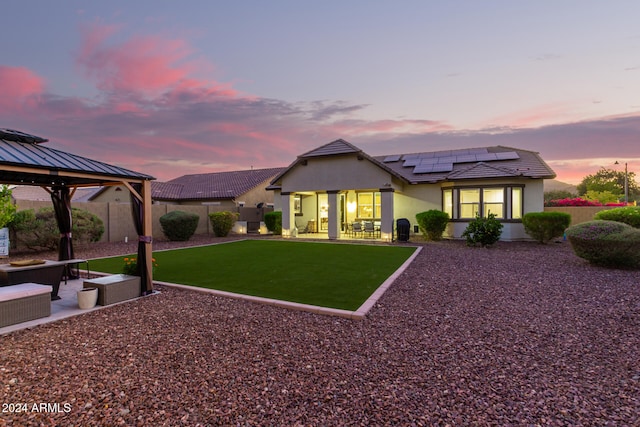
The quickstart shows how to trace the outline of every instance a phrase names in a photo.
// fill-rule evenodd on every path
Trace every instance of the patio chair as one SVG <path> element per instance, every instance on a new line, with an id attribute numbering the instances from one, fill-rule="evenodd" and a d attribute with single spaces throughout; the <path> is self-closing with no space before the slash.
<path id="1" fill-rule="evenodd" d="M 360 222 L 354 222 L 351 227 L 352 235 L 355 237 L 357 237 L 358 233 L 362 234 L 363 236 L 364 231 Z"/>
<path id="2" fill-rule="evenodd" d="M 364 232 L 368 235 L 370 235 L 375 238 L 378 233 L 379 233 L 379 229 L 376 229 L 373 222 L 364 222 Z"/>

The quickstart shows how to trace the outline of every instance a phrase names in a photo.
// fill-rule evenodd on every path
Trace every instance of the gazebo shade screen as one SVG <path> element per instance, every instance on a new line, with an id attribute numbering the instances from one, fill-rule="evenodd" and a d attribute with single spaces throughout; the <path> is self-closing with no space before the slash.
<path id="1" fill-rule="evenodd" d="M 42 145 L 47 139 L 9 129 L 0 129 L 0 183 L 8 184 L 41 186 L 50 192 L 61 236 L 59 260 L 74 259 L 71 231 L 72 227 L 70 198 L 77 187 L 124 185 L 139 196 L 138 208 L 134 208 L 134 215 L 143 218 L 151 218 L 150 195 L 139 193 L 147 189 L 150 193 L 150 186 L 147 182 L 156 179 L 151 176 L 80 156 L 49 148 Z M 149 265 L 142 265 L 146 272 L 146 276 L 141 277 L 143 285 L 142 294 L 151 291 L 152 275 Z M 151 252 L 151 241 L 145 242 L 143 250 L 144 260 Z M 139 234 L 152 235 L 149 224 L 146 230 L 139 230 Z M 136 185 L 137 191 L 132 186 Z"/>

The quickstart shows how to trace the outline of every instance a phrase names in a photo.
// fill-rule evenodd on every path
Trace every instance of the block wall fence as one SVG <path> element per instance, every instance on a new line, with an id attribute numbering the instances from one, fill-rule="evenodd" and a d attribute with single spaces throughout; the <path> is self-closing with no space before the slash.
<path id="1" fill-rule="evenodd" d="M 105 242 L 121 242 L 125 240 L 134 241 L 138 238 L 134 226 L 131 205 L 127 203 L 72 202 L 72 207 L 88 211 L 99 217 L 104 223 L 105 231 L 100 241 Z M 195 234 L 213 234 L 208 216 L 209 213 L 227 210 L 223 207 L 212 205 L 188 205 L 154 204 L 152 208 L 153 226 L 153 239 L 164 239 L 164 235 L 158 218 L 169 212 L 177 210 L 194 213 L 199 216 L 199 222 Z M 45 207 L 51 208 L 53 203 L 46 201 L 30 201 L 18 200 L 17 205 L 17 210 L 39 209 Z"/>
<path id="2" fill-rule="evenodd" d="M 105 227 L 105 231 L 100 241 L 107 242 L 121 242 L 127 239 L 131 241 L 137 238 L 133 222 L 130 203 L 119 203 L 80 202 L 72 203 L 72 207 L 87 210 L 102 219 Z M 199 223 L 195 234 L 213 234 L 208 216 L 209 213 L 227 210 L 223 207 L 212 205 L 188 205 L 154 204 L 152 208 L 153 224 L 153 239 L 163 239 L 164 237 L 160 224 L 159 218 L 169 212 L 176 210 L 195 213 L 199 216 Z M 544 212 L 564 212 L 570 214 L 572 219 L 571 225 L 591 221 L 597 212 L 614 208 L 615 207 L 545 207 Z M 22 200 L 17 202 L 17 210 L 38 209 L 45 207 L 53 207 L 50 201 L 28 201 Z"/>

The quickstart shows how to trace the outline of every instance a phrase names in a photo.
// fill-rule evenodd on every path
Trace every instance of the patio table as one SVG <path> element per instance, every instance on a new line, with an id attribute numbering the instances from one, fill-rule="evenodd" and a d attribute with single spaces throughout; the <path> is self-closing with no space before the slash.
<path id="1" fill-rule="evenodd" d="M 46 260 L 38 264 L 17 266 L 9 264 L 0 264 L 0 286 L 7 286 L 25 283 L 34 283 L 53 286 L 53 290 L 51 294 L 51 300 L 56 300 L 60 299 L 58 293 L 60 284 L 67 262 L 63 261 L 52 261 Z"/>

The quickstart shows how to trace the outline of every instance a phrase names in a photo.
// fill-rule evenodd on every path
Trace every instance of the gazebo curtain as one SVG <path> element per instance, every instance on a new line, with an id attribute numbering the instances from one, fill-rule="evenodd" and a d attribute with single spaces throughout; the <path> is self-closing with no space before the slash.
<path id="1" fill-rule="evenodd" d="M 70 191 L 69 187 L 63 186 L 54 186 L 51 190 L 51 196 L 56 219 L 60 233 L 59 252 L 59 261 L 74 259 L 74 255 L 72 237 L 72 215 L 70 199 Z M 69 268 L 65 273 L 68 278 L 74 277 Z"/>
<path id="2" fill-rule="evenodd" d="M 144 236 L 144 207 L 142 201 L 136 197 L 132 192 L 130 196 L 131 200 L 133 219 L 135 228 L 138 235 L 137 266 L 137 271 L 138 275 L 141 279 L 141 295 L 148 295 L 152 290 L 152 286 L 151 279 L 148 274 L 147 265 L 147 244 L 151 236 Z M 138 194 L 142 194 L 142 184 L 137 184 L 133 183 L 132 187 Z"/>

